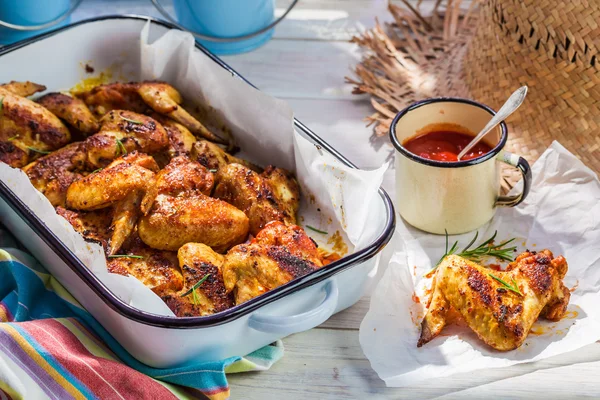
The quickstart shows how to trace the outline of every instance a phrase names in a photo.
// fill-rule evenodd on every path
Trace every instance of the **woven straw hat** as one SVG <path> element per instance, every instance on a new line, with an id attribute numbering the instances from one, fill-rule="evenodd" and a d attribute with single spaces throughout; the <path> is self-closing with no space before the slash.
<path id="1" fill-rule="evenodd" d="M 600 1 L 526 0 L 489 0 L 481 5 L 481 21 L 468 47 L 463 63 L 467 84 L 472 95 L 494 107 L 499 107 L 516 87 L 526 83 L 530 89 L 526 105 L 518 110 L 510 121 L 519 139 L 511 143 L 516 152 L 534 159 L 555 139 L 559 141 L 596 171 L 600 171 Z"/>
<path id="2" fill-rule="evenodd" d="M 508 149 L 534 162 L 553 140 L 557 140 L 596 171 L 600 171 L 600 40 L 600 2 L 581 0 L 576 2 L 557 0 L 490 0 L 472 1 L 468 7 L 460 0 L 437 1 L 433 11 L 425 16 L 405 2 L 405 6 L 388 5 L 395 22 L 382 25 L 377 23 L 375 28 L 353 39 L 366 51 L 362 61 L 354 70 L 356 77 L 346 79 L 355 85 L 355 93 L 370 93 L 375 113 L 366 118 L 369 123 L 375 123 L 375 135 L 385 135 L 395 113 L 418 99 L 436 96 L 452 96 L 469 97 L 498 109 L 513 91 L 524 84 L 530 87 L 528 97 L 519 110 L 508 119 L 509 133 Z M 508 184 L 513 185 L 518 176 L 509 173 L 506 177 Z"/>

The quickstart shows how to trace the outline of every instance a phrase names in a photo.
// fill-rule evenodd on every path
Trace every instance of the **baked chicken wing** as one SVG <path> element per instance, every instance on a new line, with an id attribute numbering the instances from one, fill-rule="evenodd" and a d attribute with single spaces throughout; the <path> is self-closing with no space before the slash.
<path id="1" fill-rule="evenodd" d="M 166 149 L 160 153 L 155 154 L 154 157 L 162 168 L 167 165 L 171 159 L 180 156 L 190 157 L 193 147 L 197 140 L 195 136 L 184 126 L 169 118 L 154 113 L 150 115 L 163 126 L 168 136 L 168 145 Z"/>
<path id="2" fill-rule="evenodd" d="M 82 142 L 76 142 L 68 145 L 36 160 L 24 167 L 23 170 L 28 176 L 31 182 L 35 188 L 45 195 L 53 206 L 65 206 L 66 194 L 69 187 L 73 182 L 84 177 L 81 173 L 85 159 L 82 153 L 84 147 Z"/>
<path id="3" fill-rule="evenodd" d="M 188 242 L 203 243 L 220 252 L 226 250 L 232 246 L 245 240 L 248 233 L 249 221 L 245 214 L 238 209 L 225 202 L 208 196 L 213 186 L 213 176 L 208 170 L 198 163 L 182 157 L 176 157 L 157 175 L 157 196 L 149 213 L 140 219 L 138 227 L 139 235 L 146 244 L 157 249 L 175 251 Z"/>
<path id="4" fill-rule="evenodd" d="M 86 137 L 98 131 L 100 126 L 98 121 L 88 108 L 83 101 L 78 98 L 61 93 L 55 92 L 44 95 L 36 101 L 81 133 Z"/>
<path id="5" fill-rule="evenodd" d="M 194 143 L 191 154 L 191 158 L 197 161 L 204 166 L 209 169 L 217 171 L 226 166 L 233 163 L 239 164 L 251 169 L 258 173 L 263 172 L 261 168 L 245 160 L 236 157 L 228 153 L 216 144 L 213 143 L 206 140 L 201 140 Z"/>
<path id="6" fill-rule="evenodd" d="M 299 226 L 287 226 L 280 222 L 275 221 L 270 223 L 248 244 L 241 244 L 231 249 L 226 255 L 223 267 L 223 275 L 226 289 L 234 295 L 236 304 L 240 304 L 288 282 L 293 279 L 307 274 L 321 267 L 322 264 L 315 244 Z"/>
<path id="7" fill-rule="evenodd" d="M 538 253 L 526 252 L 518 256 L 514 262 L 510 263 L 506 271 L 492 271 L 456 255 L 448 255 L 438 267 L 434 277 L 432 297 L 422 324 L 421 335 L 417 345 L 419 347 L 427 343 L 440 334 L 445 325 L 449 310 L 452 308 L 459 312 L 471 329 L 487 344 L 497 350 L 506 351 L 518 348 L 525 340 L 534 322 L 540 317 L 550 320 L 560 320 L 566 311 L 571 294 L 562 281 L 568 269 L 566 260 L 561 256 L 554 258 L 550 250 L 544 250 Z M 509 290 L 499 279 L 517 290 Z"/>
<path id="8" fill-rule="evenodd" d="M 0 85 L 0 88 L 7 90 L 11 92 L 16 95 L 24 97 L 28 97 L 38 92 L 43 92 L 47 88 L 43 85 L 37 84 L 33 82 L 28 81 L 22 82 L 16 81 L 12 81 L 9 83 Z"/>
<path id="9" fill-rule="evenodd" d="M 138 113 L 143 113 L 151 109 L 176 121 L 188 128 L 195 135 L 220 143 L 227 144 L 225 140 L 212 133 L 200 122 L 192 116 L 181 106 L 182 98 L 178 91 L 170 85 L 160 82 L 142 82 L 138 83 L 115 83 L 98 86 L 89 91 L 79 95 L 84 101 L 97 115 L 102 116 L 111 110 L 120 109 L 128 110 Z"/>
<path id="10" fill-rule="evenodd" d="M 18 95 L 9 90 L 0 86 L 0 144 L 0 160 L 14 167 L 22 167 L 34 159 L 66 145 L 71 139 L 70 132 L 58 118 L 44 107 L 22 96 Z"/>
<path id="11" fill-rule="evenodd" d="M 279 221 L 289 224 L 295 224 L 299 203 L 300 193 L 298 184 L 292 174 L 282 169 L 270 166 L 261 175 L 242 165 L 233 163 L 220 168 L 216 175 L 216 184 L 213 196 L 229 203 L 243 211 L 250 220 L 250 231 L 254 236 L 268 223 L 272 221 Z"/>
<path id="12" fill-rule="evenodd" d="M 114 211 L 111 228 L 112 234 L 109 244 L 108 254 L 114 254 L 133 231 L 136 222 L 140 215 L 148 212 L 156 195 L 155 172 L 159 170 L 153 158 L 147 155 L 134 152 L 114 161 L 107 167 L 72 183 L 67 190 L 66 199 L 66 206 L 71 209 L 86 211 L 96 210 L 108 207 L 114 207 Z"/>
<path id="13" fill-rule="evenodd" d="M 178 265 L 177 255 L 175 252 L 159 251 L 150 248 L 142 242 L 134 232 L 123 245 L 118 255 L 115 255 L 107 260 L 107 267 L 109 272 L 125 275 L 130 275 L 141 281 L 144 285 L 148 287 L 158 295 L 180 291 L 183 287 L 184 281 Z"/>
<path id="14" fill-rule="evenodd" d="M 96 168 L 105 166 L 118 157 L 133 151 L 137 151 L 150 154 L 161 151 L 168 146 L 169 141 L 168 136 L 163 126 L 153 119 L 145 115 L 123 110 L 112 110 L 101 119 L 101 128 L 99 132 L 89 137 L 85 141 L 88 163 Z"/>
<path id="15" fill-rule="evenodd" d="M 68 221 L 77 232 L 83 236 L 86 240 L 95 242 L 101 245 L 107 253 L 111 234 L 111 225 L 113 217 L 113 210 L 109 208 L 93 211 L 77 211 L 69 210 L 59 206 L 56 208 L 56 212 Z"/>
<path id="16" fill-rule="evenodd" d="M 207 315 L 219 312 L 229 308 L 234 305 L 232 296 L 225 289 L 221 270 L 224 257 L 202 243 L 187 243 L 180 248 L 177 253 L 181 270 L 184 278 L 184 288 L 178 292 L 171 292 L 160 296 L 177 316 L 190 316 Z"/>

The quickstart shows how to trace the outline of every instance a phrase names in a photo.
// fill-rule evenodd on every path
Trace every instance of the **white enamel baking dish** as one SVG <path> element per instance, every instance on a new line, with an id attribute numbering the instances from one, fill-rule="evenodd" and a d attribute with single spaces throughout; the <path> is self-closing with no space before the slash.
<path id="1" fill-rule="evenodd" d="M 138 310 L 123 302 L 106 288 L 46 227 L 47 226 L 0 181 L 0 220 L 43 264 L 72 294 L 136 359 L 151 366 L 159 368 L 178 366 L 193 361 L 210 361 L 248 353 L 290 334 L 310 329 L 322 323 L 332 315 L 354 304 L 364 293 L 377 266 L 377 254 L 388 242 L 393 232 L 395 220 L 392 204 L 386 193 L 381 188 L 371 223 L 376 226 L 367 246 L 321 269 L 291 282 L 243 304 L 212 316 L 181 318 L 160 316 Z M 141 29 L 149 18 L 134 16 L 108 16 L 76 23 L 46 34 L 0 49 L 0 82 L 15 80 L 29 80 L 42 83 L 51 91 L 71 87 L 85 77 L 81 63 L 89 62 L 100 71 L 114 64 L 128 62 L 128 54 L 139 54 L 139 39 Z M 352 164 L 301 123 L 295 119 L 296 130 L 331 153 L 348 165 Z M 153 20 L 150 42 L 174 27 L 167 23 Z M 224 68 L 237 75 L 230 67 L 198 45 L 198 49 Z M 132 64 L 132 70 L 139 70 L 138 65 Z M 130 57 L 137 63 L 138 57 Z"/>

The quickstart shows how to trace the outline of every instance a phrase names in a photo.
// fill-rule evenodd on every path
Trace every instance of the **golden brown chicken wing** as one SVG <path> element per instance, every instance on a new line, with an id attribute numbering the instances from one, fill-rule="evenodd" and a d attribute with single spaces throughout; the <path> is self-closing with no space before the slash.
<path id="1" fill-rule="evenodd" d="M 237 305 L 284 284 L 295 278 L 305 275 L 321 267 L 322 265 L 315 243 L 306 235 L 303 229 L 297 226 L 287 226 L 280 222 L 276 221 L 270 223 L 248 244 L 242 244 L 234 247 L 227 253 L 223 267 L 224 282 L 228 292 L 233 292 Z"/>
<path id="2" fill-rule="evenodd" d="M 207 315 L 219 312 L 234 306 L 232 296 L 227 293 L 224 284 L 221 269 L 224 257 L 202 243 L 187 243 L 178 250 L 178 258 L 185 282 L 183 289 L 175 293 L 168 293 L 161 296 L 163 300 L 177 316 L 190 316 Z"/>
<path id="3" fill-rule="evenodd" d="M 562 281 L 568 269 L 566 261 L 561 255 L 555 259 L 549 249 L 538 252 L 525 252 L 509 265 L 506 271 L 492 271 L 456 255 L 447 256 L 438 267 L 434 276 L 433 291 L 427 313 L 422 323 L 422 331 L 417 346 L 420 347 L 439 335 L 446 323 L 447 312 L 452 308 L 458 311 L 472 330 L 487 344 L 497 350 L 504 351 L 512 350 L 520 346 L 526 338 L 533 324 L 540 316 L 552 320 L 559 320 L 565 313 L 571 294 Z M 515 289 L 511 290 L 498 280 L 503 281 Z"/>
<path id="4" fill-rule="evenodd" d="M 0 147 L 0 160 L 9 164 L 14 167 L 22 167 L 28 162 L 42 155 L 66 145 L 70 140 L 70 132 L 56 116 L 40 105 L 24 97 L 15 94 L 7 89 L 0 87 L 0 142 L 4 142 Z M 26 158 L 23 153 L 27 154 Z"/>
<path id="5" fill-rule="evenodd" d="M 117 157 L 136 150 L 142 152 L 151 154 L 162 150 L 168 146 L 168 136 L 163 126 L 153 119 L 145 115 L 122 110 L 112 110 L 102 118 L 100 131 L 85 140 L 86 151 L 89 164 L 96 168 L 105 166 Z"/>
<path id="6" fill-rule="evenodd" d="M 178 91 L 169 84 L 158 82 L 143 82 L 139 84 L 138 92 L 142 98 L 154 111 L 167 116 L 178 122 L 188 128 L 193 134 L 218 143 L 227 144 L 227 141 L 214 134 L 210 131 L 200 122 L 187 112 L 184 108 L 180 106 L 183 100 Z"/>
<path id="7" fill-rule="evenodd" d="M 188 160 L 184 157 L 177 157 L 158 174 L 157 181 L 157 196 L 150 212 L 139 220 L 138 232 L 143 241 L 151 247 L 164 250 L 176 250 L 186 243 L 191 242 L 203 243 L 218 251 L 224 251 L 232 246 L 245 240 L 248 233 L 248 219 L 245 214 L 236 208 L 220 200 L 207 196 L 211 190 L 213 182 L 212 174 L 198 163 Z"/>
<path id="8" fill-rule="evenodd" d="M 210 132 L 204 125 L 193 117 L 181 106 L 182 98 L 178 91 L 170 85 L 162 82 L 140 82 L 138 83 L 116 83 L 97 86 L 90 91 L 79 95 L 83 100 L 97 115 L 102 116 L 111 110 L 119 109 L 128 110 L 138 113 L 146 113 L 149 108 L 182 124 L 194 134 L 219 143 L 227 143 L 227 141 Z"/>
<path id="9" fill-rule="evenodd" d="M 233 163 L 219 169 L 216 175 L 216 184 L 213 196 L 223 200 L 235 206 L 244 212 L 250 220 L 250 232 L 255 235 L 270 221 L 280 221 L 290 224 L 296 224 L 296 215 L 299 205 L 299 186 L 292 174 L 282 169 L 272 167 L 268 167 L 262 174 L 258 174 L 245 166 Z"/>
<path id="10" fill-rule="evenodd" d="M 55 115 L 59 117 L 85 136 L 88 136 L 98 131 L 101 125 L 82 100 L 62 93 L 55 92 L 44 95 L 36 101 Z"/>
<path id="11" fill-rule="evenodd" d="M 53 206 L 65 206 L 66 194 L 69 187 L 74 181 L 83 177 L 81 172 L 84 165 L 84 158 L 82 152 L 84 147 L 82 142 L 76 142 L 68 145 L 25 166 L 23 170 L 28 176 L 34 187 L 46 196 Z"/>
<path id="12" fill-rule="evenodd" d="M 208 169 L 216 171 L 230 164 L 234 163 L 242 165 L 258 173 L 263 172 L 261 168 L 245 160 L 236 157 L 228 153 L 217 145 L 206 140 L 201 140 L 195 143 L 194 143 L 190 158 L 197 161 Z"/>
<path id="13" fill-rule="evenodd" d="M 144 113 L 149 110 L 149 106 L 143 101 L 138 92 L 138 83 L 112 83 L 97 86 L 86 92 L 78 94 L 78 95 L 90 109 L 94 113 L 99 117 L 103 117 L 107 113 L 112 110 L 127 110 L 136 113 Z"/>
<path id="14" fill-rule="evenodd" d="M 111 206 L 115 207 L 111 226 L 112 234 L 109 245 L 109 254 L 115 254 L 132 232 L 140 213 L 144 214 L 148 212 L 156 196 L 155 173 L 158 169 L 155 161 L 150 156 L 134 152 L 112 162 L 109 166 L 72 183 L 67 190 L 66 203 L 68 208 L 87 211 L 100 209 Z"/>
<path id="15" fill-rule="evenodd" d="M 144 244 L 138 236 L 134 233 L 122 247 L 118 255 L 114 255 L 109 258 L 107 264 L 109 272 L 116 273 L 123 275 L 131 275 L 140 281 L 160 296 L 166 293 L 170 293 L 180 291 L 183 287 L 184 281 L 178 265 L 177 256 L 176 252 L 160 251 L 150 248 Z"/>
<path id="16" fill-rule="evenodd" d="M 169 142 L 168 147 L 160 153 L 155 154 L 154 156 L 158 163 L 163 167 L 167 165 L 171 159 L 180 156 L 184 156 L 189 157 L 192 151 L 193 146 L 197 141 L 194 135 L 185 127 L 169 118 L 160 115 L 156 113 L 152 113 L 151 116 L 162 125 L 167 133 Z"/>
<path id="17" fill-rule="evenodd" d="M 78 233 L 82 235 L 87 240 L 95 242 L 101 245 L 107 253 L 110 238 L 112 233 L 111 226 L 113 215 L 112 209 L 108 208 L 100 210 L 86 212 L 69 210 L 59 206 L 56 208 L 56 212 L 68 221 Z"/>
<path id="18" fill-rule="evenodd" d="M 10 83 L 0 85 L 0 88 L 7 90 L 19 96 L 26 97 L 30 96 L 38 92 L 41 92 L 47 89 L 45 86 L 28 81 L 22 82 L 15 81 L 11 81 Z"/>

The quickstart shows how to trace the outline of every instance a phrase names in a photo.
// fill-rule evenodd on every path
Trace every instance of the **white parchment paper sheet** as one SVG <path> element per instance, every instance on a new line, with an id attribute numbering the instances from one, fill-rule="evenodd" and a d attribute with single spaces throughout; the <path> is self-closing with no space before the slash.
<path id="1" fill-rule="evenodd" d="M 492 222 L 479 230 L 479 239 L 485 239 L 498 230 L 497 241 L 517 237 L 518 251 L 550 249 L 555 256 L 563 254 L 570 266 L 564 283 L 569 287 L 574 287 L 566 317 L 559 322 L 537 321 L 526 341 L 519 349 L 508 352 L 498 352 L 486 346 L 467 327 L 447 326 L 439 337 L 420 348 L 416 347 L 427 298 L 426 289 L 432 281 L 423 277 L 445 252 L 445 236 L 429 235 L 406 226 L 399 220 L 395 242 L 390 244 L 395 250 L 385 274 L 374 291 L 369 310 L 360 327 L 360 343 L 372 366 L 388 386 L 400 387 L 435 378 L 487 368 L 507 367 L 514 364 L 538 360 L 577 349 L 600 339 L 600 211 L 600 183 L 596 174 L 558 143 L 554 142 L 533 166 L 533 183 L 531 191 L 524 203 L 515 208 L 500 208 Z M 450 244 L 458 239 L 463 246 L 468 244 L 474 233 L 450 237 Z M 417 303 L 413 295 L 421 300 Z"/>
<path id="2" fill-rule="evenodd" d="M 169 31 L 153 43 L 148 43 L 150 22 L 142 29 L 140 51 L 141 67 L 140 76 L 144 79 L 155 79 L 165 81 L 177 88 L 188 101 L 211 107 L 232 132 L 243 153 L 253 161 L 265 166 L 270 164 L 296 171 L 304 196 L 300 220 L 333 234 L 338 228 L 356 249 L 363 247 L 371 228 L 368 224 L 372 201 L 376 201 L 377 193 L 387 166 L 371 171 L 365 171 L 349 168 L 314 145 L 294 130 L 292 109 L 286 103 L 257 90 L 222 68 L 194 46 L 194 37 L 190 34 L 175 30 Z M 0 177 L 44 222 L 107 286 L 125 302 L 145 311 L 163 315 L 174 315 L 159 297 L 134 278 L 108 273 L 102 250 L 99 245 L 85 242 L 62 217 L 58 216 L 46 198 L 33 187 L 23 172 L 0 163 Z M 308 231 L 319 243 L 318 234 Z M 310 194 L 313 201 L 306 201 L 306 193 Z M 61 90 L 66 88 L 51 88 L 51 90 Z"/>

